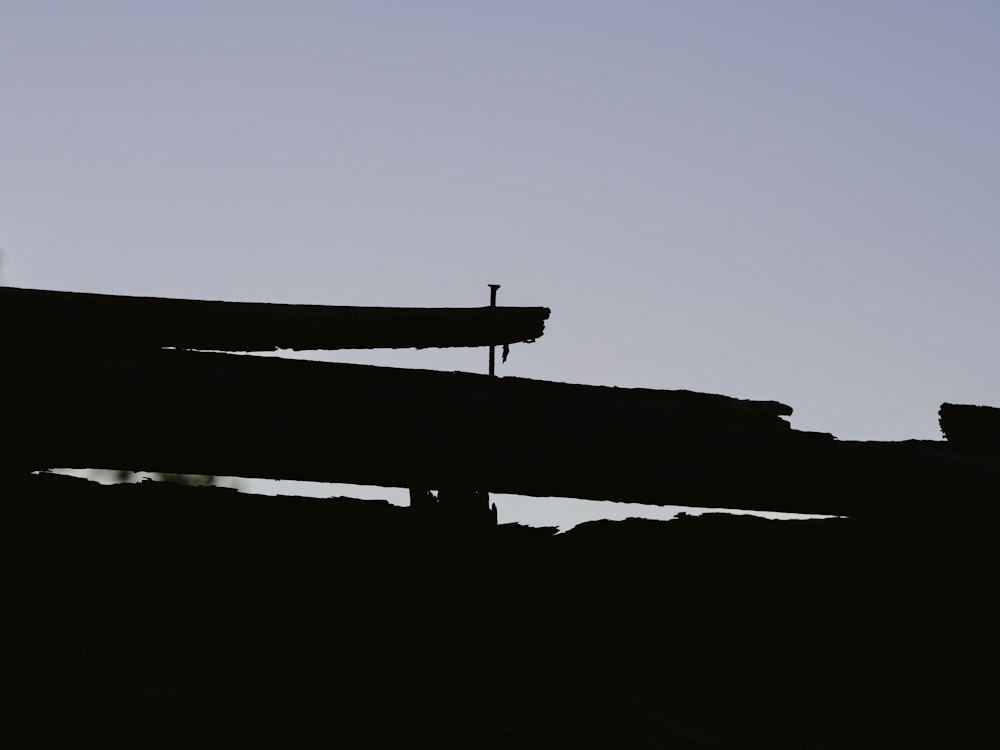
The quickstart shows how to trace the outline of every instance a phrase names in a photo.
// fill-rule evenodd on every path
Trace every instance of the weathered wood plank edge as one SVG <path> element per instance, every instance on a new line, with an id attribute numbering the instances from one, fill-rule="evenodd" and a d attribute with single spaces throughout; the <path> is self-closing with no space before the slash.
<path id="1" fill-rule="evenodd" d="M 164 347 L 225 351 L 320 350 L 386 348 L 483 347 L 534 341 L 542 335 L 551 310 L 541 307 L 428 308 L 359 307 L 213 301 L 124 296 L 0 287 L 0 320 L 4 321 L 4 344 L 9 347 L 96 346 L 128 351 Z"/>
<path id="2" fill-rule="evenodd" d="M 604 387 L 475 375 L 172 351 L 103 358 L 26 352 L 0 356 L 0 385 L 10 397 L 1 419 L 8 447 L 0 461 L 16 468 L 111 468 L 337 482 L 393 487 L 483 489 L 489 492 L 684 506 L 841 515 L 933 514 L 977 510 L 997 515 L 992 498 L 1000 487 L 1000 468 L 996 459 L 968 455 L 944 442 L 912 441 L 889 443 L 836 441 L 829 435 L 793 431 L 782 417 L 791 408 L 776 402 L 756 402 L 700 393 Z"/>

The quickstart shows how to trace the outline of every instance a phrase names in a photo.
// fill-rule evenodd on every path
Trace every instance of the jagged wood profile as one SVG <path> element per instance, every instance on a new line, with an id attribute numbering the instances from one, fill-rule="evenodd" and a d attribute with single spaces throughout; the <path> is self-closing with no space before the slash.
<path id="1" fill-rule="evenodd" d="M 132 352 L 117 356 L 7 351 L 0 358 L 0 387 L 10 396 L 3 418 L 8 445 L 4 459 L 9 465 L 35 469 L 55 467 L 108 468 L 338 482 L 383 486 L 441 488 L 673 505 L 845 515 L 886 515 L 939 509 L 941 496 L 957 496 L 948 509 L 978 506 L 1000 486 L 1000 472 L 993 461 L 967 456 L 942 442 L 864 443 L 835 441 L 830 435 L 793 431 L 784 418 L 792 410 L 783 404 L 688 392 L 603 387 L 485 376 L 180 351 Z"/>
<path id="2" fill-rule="evenodd" d="M 1000 409 L 944 404 L 939 415 L 947 441 L 851 442 L 791 429 L 787 405 L 690 392 L 621 388 L 162 349 L 163 340 L 100 343 L 91 328 L 43 311 L 27 322 L 7 317 L 0 366 L 4 399 L 0 469 L 6 539 L 0 550 L 6 616 L 0 620 L 0 687 L 5 697 L 5 736 L 146 740 L 248 737 L 302 745 L 476 747 L 988 747 L 995 730 L 992 678 L 1000 668 L 1000 590 L 994 536 L 1000 478 Z M 150 482 L 109 486 L 32 470 L 50 467 L 108 468 L 331 481 L 440 490 L 439 504 L 487 491 L 850 516 L 782 522 L 727 514 L 584 524 L 564 534 L 376 501 L 258 497 L 231 489 Z M 213 349 L 251 318 L 240 321 L 207 343 Z M 133 332 L 169 332 L 148 319 Z M 124 331 L 110 314 L 103 332 Z"/>
<path id="3" fill-rule="evenodd" d="M 1000 409 L 993 407 L 977 405 L 964 405 L 945 403 L 939 408 L 939 424 L 949 443 L 972 449 L 1000 448 Z"/>
<path id="4" fill-rule="evenodd" d="M 791 430 L 788 405 L 691 392 L 591 386 L 475 375 L 247 357 L 182 349 L 245 349 L 487 345 L 526 340 L 542 335 L 546 308 L 423 309 L 343 308 L 118 297 L 0 288 L 0 310 L 8 323 L 0 359 L 0 385 L 6 398 L 2 420 L 6 439 L 0 469 L 103 468 L 318 481 L 622 501 L 651 504 L 846 515 L 887 515 L 940 510 L 940 496 L 958 496 L 948 507 L 997 513 L 985 499 L 1000 489 L 1000 464 L 984 447 L 998 435 L 996 409 L 942 405 L 941 424 L 950 441 L 836 442 L 832 436 Z"/>
<path id="5" fill-rule="evenodd" d="M 226 351 L 320 350 L 386 348 L 481 347 L 532 341 L 542 336 L 549 309 L 538 307 L 429 308 L 356 307 L 209 301 L 106 295 L 12 288 L 0 288 L 0 317 L 4 322 L 4 346 L 82 347 L 125 349 L 158 349 L 164 347 Z"/>

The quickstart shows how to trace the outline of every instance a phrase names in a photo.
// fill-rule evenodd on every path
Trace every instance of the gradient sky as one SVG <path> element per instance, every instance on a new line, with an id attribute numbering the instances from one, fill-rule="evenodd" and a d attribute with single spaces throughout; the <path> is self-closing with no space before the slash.
<path id="1" fill-rule="evenodd" d="M 848 439 L 940 439 L 936 410 L 943 401 L 1000 405 L 997 281 L 1000 277 L 1000 2 L 967 0 L 495 1 L 172 0 L 168 2 L 0 0 L 0 241 L 3 283 L 23 287 L 174 297 L 344 305 L 463 306 L 486 304 L 489 282 L 500 283 L 499 303 L 551 307 L 546 335 L 535 344 L 515 347 L 498 374 L 607 385 L 689 389 L 787 403 L 795 409 L 791 425 Z M 331 359 L 439 369 L 486 370 L 483 350 L 334 354 Z"/>

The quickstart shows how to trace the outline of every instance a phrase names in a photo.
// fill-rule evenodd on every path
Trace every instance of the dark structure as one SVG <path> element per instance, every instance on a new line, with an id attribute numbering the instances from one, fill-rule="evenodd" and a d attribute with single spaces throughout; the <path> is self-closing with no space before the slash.
<path id="1" fill-rule="evenodd" d="M 57 332 L 62 313 L 93 321 L 119 304 L 135 325 L 148 301 L 64 296 L 44 305 L 44 293 L 0 289 L 6 320 L 20 321 L 0 352 L 5 447 L 0 462 L 5 540 L 0 549 L 5 614 L 0 623 L 0 686 L 4 737 L 27 731 L 38 742 L 122 739 L 144 744 L 257 740 L 292 747 L 980 748 L 993 746 L 1000 584 L 994 526 L 1000 410 L 945 404 L 939 416 L 947 441 L 850 442 L 790 429 L 787 406 L 706 394 L 625 389 L 166 350 L 165 321 L 121 345 L 84 347 Z M 488 492 L 567 496 L 689 506 L 826 513 L 838 518 L 786 521 L 723 514 L 585 524 L 567 533 L 492 523 Z M 410 488 L 411 509 L 371 501 L 259 497 L 221 488 L 153 483 L 104 486 L 43 471 L 73 466 L 356 482 Z M 313 341 L 352 338 L 343 309 L 310 332 Z M 217 304 L 227 341 L 247 343 L 249 334 L 221 302 Z M 483 347 L 505 343 L 493 327 L 504 307 L 467 341 Z M 412 339 L 393 340 L 444 340 L 426 316 Z M 305 312 L 283 309 L 254 336 Z M 187 304 L 156 300 L 149 309 L 180 310 Z M 263 336 L 248 348 L 273 348 Z"/>
<path id="2" fill-rule="evenodd" d="M 52 348 L 105 346 L 120 351 L 156 350 L 166 347 L 220 351 L 326 350 L 343 349 L 457 347 L 503 345 L 531 341 L 541 336 L 550 310 L 543 308 L 417 308 L 343 307 L 145 298 L 8 288 L 0 288 L 0 318 L 19 322 L 5 330 L 5 345 Z"/>

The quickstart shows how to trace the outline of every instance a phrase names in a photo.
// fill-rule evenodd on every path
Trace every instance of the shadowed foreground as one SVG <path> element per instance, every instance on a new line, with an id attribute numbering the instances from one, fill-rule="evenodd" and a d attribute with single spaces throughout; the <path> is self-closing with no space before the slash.
<path id="1" fill-rule="evenodd" d="M 942 513 L 925 524 L 854 519 L 783 522 L 718 514 L 663 522 L 588 523 L 565 534 L 516 526 L 468 526 L 446 516 L 372 502 L 247 496 L 228 489 L 157 484 L 102 486 L 67 476 L 10 477 L 4 484 L 3 621 L 0 633 L 0 683 L 5 737 L 19 731 L 44 741 L 122 740 L 180 742 L 258 739 L 286 747 L 496 748 L 609 746 L 654 748 L 985 747 L 994 733 L 1000 576 L 992 530 Z"/>

